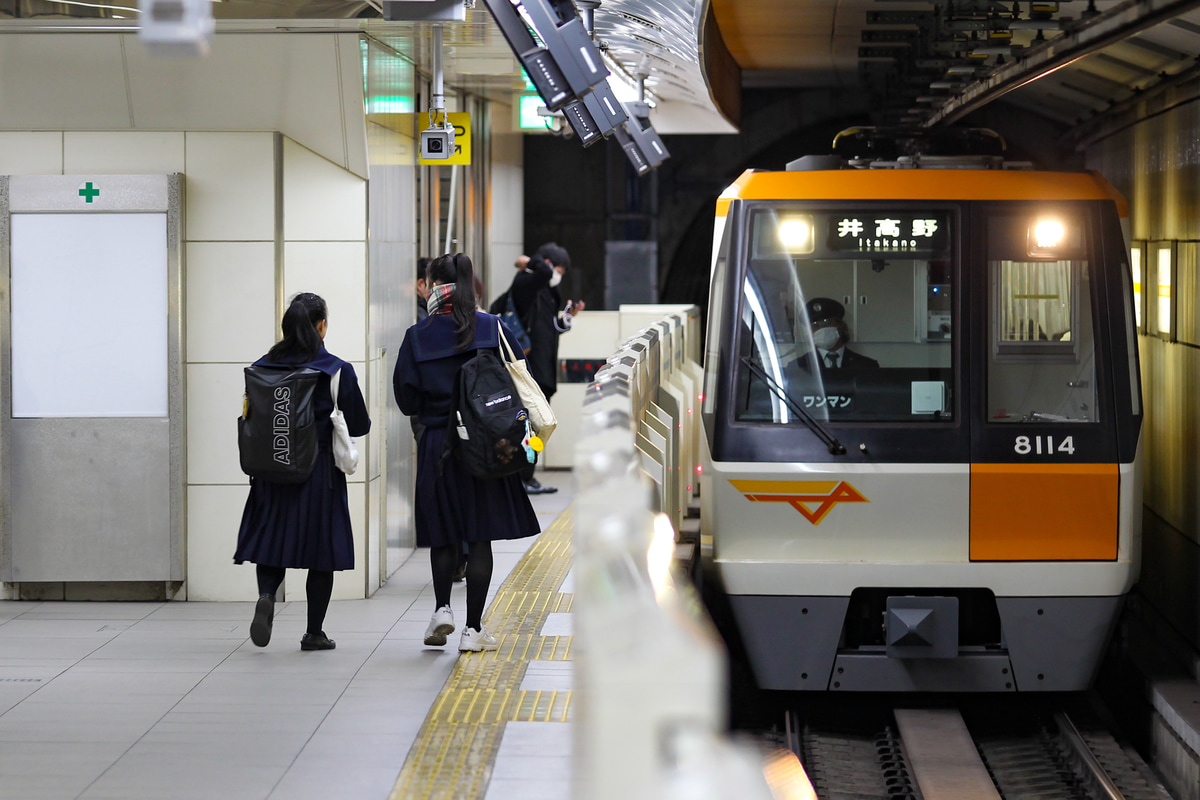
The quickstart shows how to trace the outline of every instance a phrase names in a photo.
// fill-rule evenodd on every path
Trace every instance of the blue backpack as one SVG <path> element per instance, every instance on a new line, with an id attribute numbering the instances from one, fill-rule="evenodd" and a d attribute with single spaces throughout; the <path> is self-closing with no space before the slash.
<path id="1" fill-rule="evenodd" d="M 507 295 L 504 311 L 499 315 L 502 322 L 516 338 L 524 353 L 528 354 L 531 349 L 531 340 L 525 327 L 516 311 L 510 290 Z"/>

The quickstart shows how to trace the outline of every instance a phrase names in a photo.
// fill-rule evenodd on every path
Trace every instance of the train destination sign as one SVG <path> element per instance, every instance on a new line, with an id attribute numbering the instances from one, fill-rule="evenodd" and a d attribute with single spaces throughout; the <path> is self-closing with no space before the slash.
<path id="1" fill-rule="evenodd" d="M 882 253 L 895 254 L 944 250 L 948 241 L 949 225 L 947 213 L 915 213 L 870 212 L 857 214 L 829 214 L 827 242 L 830 250 L 842 252 Z"/>

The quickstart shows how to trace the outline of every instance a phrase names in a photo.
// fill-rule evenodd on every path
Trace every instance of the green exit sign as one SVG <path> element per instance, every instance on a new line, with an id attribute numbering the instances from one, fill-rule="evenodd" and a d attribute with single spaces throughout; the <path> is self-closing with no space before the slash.
<path id="1" fill-rule="evenodd" d="M 546 130 L 548 118 L 539 116 L 537 112 L 540 107 L 544 106 L 544 102 L 538 94 L 520 96 L 519 105 L 519 127 L 523 130 Z"/>

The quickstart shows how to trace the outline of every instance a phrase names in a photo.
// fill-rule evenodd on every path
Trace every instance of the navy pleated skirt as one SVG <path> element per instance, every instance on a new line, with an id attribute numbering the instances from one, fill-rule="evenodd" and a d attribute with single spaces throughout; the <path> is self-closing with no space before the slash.
<path id="1" fill-rule="evenodd" d="M 480 480 L 470 475 L 455 457 L 447 459 L 439 476 L 438 467 L 446 435 L 446 428 L 426 428 L 418 444 L 415 502 L 414 512 L 417 544 L 422 547 L 436 547 L 459 543 L 522 538 L 540 533 L 540 525 L 518 474 L 495 480 Z"/>
<path id="2" fill-rule="evenodd" d="M 330 451 L 322 447 L 312 474 L 303 484 L 281 484 L 253 479 L 240 526 L 234 563 L 250 562 L 266 566 L 334 571 L 353 569 L 354 551 L 345 475 L 334 464 Z"/>

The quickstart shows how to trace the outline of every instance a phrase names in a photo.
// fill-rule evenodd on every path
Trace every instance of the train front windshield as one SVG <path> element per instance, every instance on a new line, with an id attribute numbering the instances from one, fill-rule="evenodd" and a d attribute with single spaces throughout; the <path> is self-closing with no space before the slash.
<path id="1" fill-rule="evenodd" d="M 747 421 L 794 422 L 799 409 L 824 421 L 952 421 L 951 389 L 955 385 L 951 347 L 953 286 L 951 212 L 947 209 L 886 209 L 874 212 L 779 208 L 756 208 L 749 214 L 748 265 L 744 285 L 735 418 Z"/>

